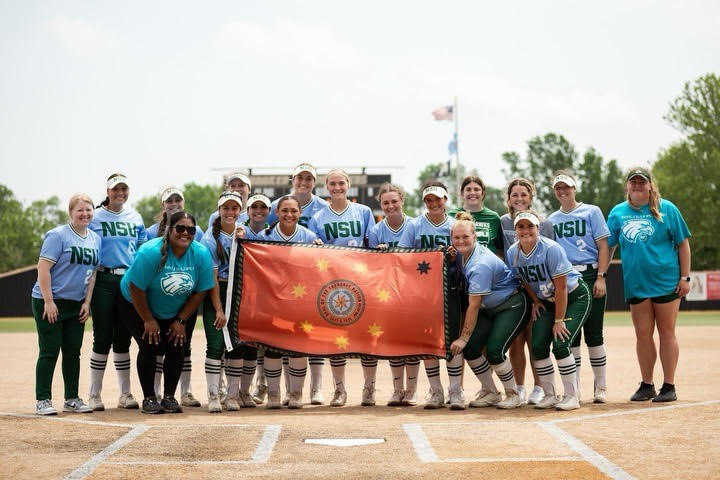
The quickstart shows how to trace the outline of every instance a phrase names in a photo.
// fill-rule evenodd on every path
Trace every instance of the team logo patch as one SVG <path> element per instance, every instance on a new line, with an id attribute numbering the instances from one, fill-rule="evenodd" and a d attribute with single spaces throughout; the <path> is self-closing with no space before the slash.
<path id="1" fill-rule="evenodd" d="M 182 272 L 171 272 L 173 273 L 168 273 L 163 276 L 160 281 L 162 290 L 168 295 L 181 295 L 192 291 L 194 284 L 192 277 L 190 274 Z"/>
<path id="2" fill-rule="evenodd" d="M 365 305 L 365 298 L 364 294 L 358 285 L 348 280 L 338 279 L 325 284 L 320 290 L 317 297 L 317 304 L 318 312 L 324 320 L 331 324 L 339 326 L 346 326 L 355 323 L 362 315 Z"/>
<path id="3" fill-rule="evenodd" d="M 648 238 L 652 236 L 654 232 L 654 228 L 648 219 L 636 219 L 634 220 L 629 220 L 624 223 L 622 227 L 622 235 L 628 242 L 634 243 L 638 241 L 645 242 Z"/>

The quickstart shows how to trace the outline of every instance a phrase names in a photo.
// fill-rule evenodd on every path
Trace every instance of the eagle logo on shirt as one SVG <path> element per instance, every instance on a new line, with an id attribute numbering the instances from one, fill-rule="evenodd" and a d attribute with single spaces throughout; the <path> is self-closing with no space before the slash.
<path id="1" fill-rule="evenodd" d="M 648 238 L 652 236 L 654 232 L 654 228 L 648 219 L 633 219 L 625 222 L 622 227 L 622 235 L 628 242 L 635 243 L 638 241 L 645 242 Z"/>
<path id="2" fill-rule="evenodd" d="M 187 294 L 192 291 L 194 284 L 192 277 L 190 274 L 183 272 L 172 272 L 164 275 L 160 281 L 163 292 L 170 296 Z"/>

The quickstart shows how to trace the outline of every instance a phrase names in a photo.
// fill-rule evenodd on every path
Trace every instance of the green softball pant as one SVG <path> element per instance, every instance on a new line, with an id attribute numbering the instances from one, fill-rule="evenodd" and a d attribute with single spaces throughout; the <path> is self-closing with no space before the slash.
<path id="1" fill-rule="evenodd" d="M 77 398 L 80 367 L 80 352 L 82 344 L 85 325 L 78 318 L 82 302 L 59 299 L 54 300 L 58 310 L 58 317 L 55 323 L 51 324 L 43 318 L 44 306 L 44 299 L 32 298 L 31 304 L 38 334 L 39 355 L 36 365 L 36 400 L 52 399 L 51 389 L 53 376 L 59 353 L 62 352 L 62 371 L 65 399 Z"/>
<path id="2" fill-rule="evenodd" d="M 103 355 L 107 355 L 112 347 L 114 353 L 128 353 L 131 341 L 131 335 L 120 314 L 119 299 L 122 295 L 120 288 L 120 283 L 123 275 L 115 275 L 108 272 L 98 272 L 91 302 L 93 337 L 93 352 Z"/>
<path id="3" fill-rule="evenodd" d="M 534 360 L 542 360 L 550 357 L 550 346 L 556 359 L 567 358 L 571 353 L 570 348 L 578 335 L 582 326 L 586 320 L 590 310 L 590 297 L 589 290 L 582 278 L 575 289 L 568 296 L 568 303 L 565 316 L 568 320 L 564 323 L 570 332 L 570 338 L 564 340 L 554 339 L 552 333 L 555 316 L 555 303 L 543 301 L 545 308 L 532 325 L 532 351 Z"/>
<path id="4" fill-rule="evenodd" d="M 572 345 L 574 347 L 579 347 L 581 342 L 581 336 L 584 336 L 586 345 L 589 347 L 599 346 L 604 344 L 603 330 L 604 316 L 606 306 L 607 296 L 596 298 L 592 296 L 593 287 L 597 278 L 597 270 L 589 265 L 586 270 L 581 273 L 583 279 L 589 288 L 591 305 L 588 317 L 582 329 L 582 335 L 578 334 L 575 339 Z"/>
<path id="5" fill-rule="evenodd" d="M 487 359 L 490 364 L 495 365 L 502 363 L 506 357 L 506 353 L 513 341 L 525 328 L 529 319 L 528 311 L 531 303 L 526 294 L 522 292 L 516 292 L 499 305 L 491 308 L 480 308 L 475 328 L 464 350 L 464 356 L 466 360 L 474 360 L 480 357 L 484 348 L 487 347 Z"/>
<path id="6" fill-rule="evenodd" d="M 252 361 L 257 360 L 257 349 L 248 345 L 243 345 L 228 352 L 226 352 L 223 330 L 219 330 L 215 328 L 214 324 L 216 312 L 211 300 L 209 293 L 205 297 L 203 305 L 203 323 L 206 336 L 206 357 L 215 360 L 221 360 L 224 353 L 226 359 L 242 359 Z M 225 305 L 228 285 L 227 281 L 219 281 L 220 304 Z"/>

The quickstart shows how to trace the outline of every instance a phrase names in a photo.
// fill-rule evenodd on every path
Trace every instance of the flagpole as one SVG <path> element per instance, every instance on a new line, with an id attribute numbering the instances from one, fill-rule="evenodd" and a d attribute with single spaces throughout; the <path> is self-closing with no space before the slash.
<path id="1" fill-rule="evenodd" d="M 458 127 L 458 105 L 457 96 L 455 96 L 454 99 L 453 113 L 455 132 L 454 131 L 455 139 L 455 143 L 456 163 L 457 163 L 455 175 L 456 188 L 459 186 L 460 182 L 459 176 L 460 172 L 459 142 Z"/>

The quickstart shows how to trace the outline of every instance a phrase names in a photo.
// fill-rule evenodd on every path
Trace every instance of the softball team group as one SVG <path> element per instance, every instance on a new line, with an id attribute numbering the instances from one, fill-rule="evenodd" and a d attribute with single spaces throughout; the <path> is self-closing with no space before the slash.
<path id="1" fill-rule="evenodd" d="M 641 384 L 630 400 L 676 401 L 674 378 L 679 349 L 674 330 L 680 301 L 690 287 L 690 233 L 677 207 L 661 197 L 651 171 L 637 166 L 626 174 L 627 199 L 613 208 L 606 222 L 599 208 L 576 201 L 577 182 L 569 172 L 558 171 L 549 184 L 562 207 L 543 220 L 531 207 L 537 188 L 528 180 L 516 177 L 506 187 L 508 213 L 502 216 L 484 206 L 485 186 L 479 176 L 467 176 L 460 186 L 463 206 L 447 212 L 448 190 L 441 182 L 430 181 L 422 189 L 425 214 L 412 219 L 403 212 L 405 194 L 400 187 L 384 183 L 377 196 L 385 218 L 377 224 L 369 207 L 349 201 L 350 178 L 342 169 L 330 170 L 325 179 L 329 202 L 313 194 L 318 173 L 310 164 L 300 164 L 292 174 L 292 194 L 272 201 L 263 194 L 251 194 L 251 181 L 243 171 L 230 174 L 205 232 L 184 209 L 184 192 L 173 186 L 162 191 L 159 222 L 146 229 L 139 214 L 127 206 L 129 185 L 127 177 L 116 172 L 107 179 L 107 197 L 97 208 L 86 194 L 75 194 L 69 201 L 70 222 L 46 233 L 38 264 L 38 280 L 32 291 L 32 308 L 38 331 L 39 354 L 36 369 L 36 413 L 55 416 L 51 390 L 53 372 L 60 352 L 65 389 L 63 411 L 82 413 L 105 410 L 101 389 L 111 347 L 119 386 L 118 408 L 139 409 L 144 413 L 176 413 L 201 404 L 191 391 L 191 341 L 200 304 L 206 339 L 205 369 L 209 412 L 234 411 L 265 403 L 267 409 L 302 408 L 305 378 L 310 368 L 310 404 L 323 404 L 322 385 L 325 359 L 282 355 L 272 350 L 246 345 L 226 352 L 224 334 L 230 250 L 236 238 L 292 243 L 309 243 L 376 248 L 445 248 L 450 262 L 448 279 L 451 356 L 446 364 L 449 381 L 447 396 L 440 377 L 440 359 L 423 360 L 430 388 L 424 405 L 425 409 L 480 407 L 514 409 L 528 403 L 539 409 L 573 410 L 580 407 L 581 336 L 585 339 L 594 379 L 592 402 L 607 402 L 606 352 L 603 337 L 607 268 L 618 244 L 621 250 L 625 300 L 629 303 L 636 335 Z M 389 361 L 394 390 L 387 401 L 388 406 L 417 406 L 420 360 L 399 358 Z M 93 312 L 93 346 L 90 358 L 90 390 L 87 404 L 79 397 L 78 384 L 84 323 Z M 334 389 L 329 405 L 339 407 L 346 403 L 345 358 L 329 357 Z M 361 357 L 363 375 L 362 406 L 374 406 L 378 359 Z M 131 393 L 129 348 L 132 336 L 138 344 L 137 369 L 144 399 L 139 403 Z M 462 388 L 465 361 L 482 385 L 475 398 L 467 402 Z M 657 328 L 660 340 L 659 355 L 664 375 L 662 387 L 656 392 L 652 374 L 658 355 L 652 335 Z M 534 384 L 526 388 L 527 344 Z M 562 392 L 555 387 L 555 363 L 561 376 Z M 502 384 L 502 394 L 494 382 L 493 371 Z M 174 397 L 180 383 L 180 402 Z"/>

